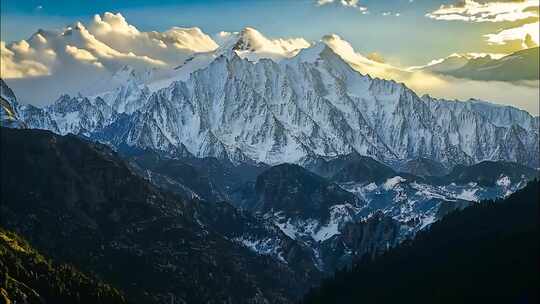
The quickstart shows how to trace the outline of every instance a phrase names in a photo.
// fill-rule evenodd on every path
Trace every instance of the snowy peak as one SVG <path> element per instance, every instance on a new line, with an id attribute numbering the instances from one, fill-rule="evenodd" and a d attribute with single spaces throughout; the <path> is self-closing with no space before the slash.
<path id="1" fill-rule="evenodd" d="M 333 52 L 329 49 L 327 45 L 321 42 L 319 42 L 308 48 L 303 49 L 292 59 L 300 62 L 313 63 L 320 59 L 321 59 L 321 55 L 326 52 Z"/>
<path id="2" fill-rule="evenodd" d="M 272 48 L 273 46 L 272 42 L 265 37 L 258 31 L 250 27 L 246 27 L 238 34 L 237 39 L 232 48 L 233 50 L 238 51 L 256 51 L 258 50 Z"/>
<path id="3" fill-rule="evenodd" d="M 251 27 L 245 27 L 242 31 L 233 33 L 229 32 L 221 32 L 215 37 L 216 41 L 220 44 L 220 48 L 216 52 L 219 54 L 230 54 L 234 52 L 242 58 L 246 58 L 251 61 L 257 61 L 262 58 L 266 58 L 278 61 L 285 58 L 289 58 L 295 56 L 299 50 L 310 46 L 310 43 L 301 38 L 277 39 L 269 39 L 257 30 Z"/>
<path id="4" fill-rule="evenodd" d="M 336 34 L 324 35 L 321 41 L 334 51 L 337 54 L 345 60 L 353 62 L 358 61 L 359 54 L 355 52 L 355 51 L 350 43 L 342 38 Z M 362 58 L 366 61 L 370 60 L 364 57 Z"/>

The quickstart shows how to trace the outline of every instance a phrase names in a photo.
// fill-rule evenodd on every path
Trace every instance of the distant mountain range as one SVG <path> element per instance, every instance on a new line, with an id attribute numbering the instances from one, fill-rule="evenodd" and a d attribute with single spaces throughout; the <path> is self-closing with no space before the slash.
<path id="1" fill-rule="evenodd" d="M 509 81 L 536 80 L 540 79 L 540 66 L 539 62 L 540 58 L 539 47 L 528 48 L 500 58 L 494 58 L 489 55 L 479 56 L 472 56 L 465 54 L 464 55 L 456 54 L 432 63 L 419 69 L 456 77 L 476 80 L 499 81 Z"/>

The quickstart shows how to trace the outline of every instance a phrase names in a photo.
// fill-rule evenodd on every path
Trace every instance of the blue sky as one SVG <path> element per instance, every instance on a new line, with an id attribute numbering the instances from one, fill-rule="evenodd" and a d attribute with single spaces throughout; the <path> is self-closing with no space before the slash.
<path id="1" fill-rule="evenodd" d="M 455 21 L 442 21 L 426 18 L 425 14 L 437 9 L 442 3 L 451 3 L 453 0 L 360 0 L 359 4 L 368 8 L 369 14 L 362 14 L 360 10 L 336 4 L 320 6 L 316 5 L 317 0 L 275 0 L 181 1 L 117 0 L 113 1 L 93 0 L 76 1 L 44 0 L 1 0 L 1 40 L 8 42 L 27 38 L 39 28 L 61 28 L 76 21 L 87 21 L 95 14 L 100 14 L 108 11 L 122 13 L 130 23 L 142 30 L 164 30 L 174 26 L 197 26 L 207 33 L 212 34 L 221 31 L 237 31 L 246 26 L 253 26 L 269 37 L 302 36 L 309 40 L 318 40 L 323 34 L 336 33 L 346 39 L 359 51 L 364 53 L 377 52 L 394 64 L 409 65 L 422 64 L 435 58 L 443 57 L 454 52 L 497 52 L 501 50 L 487 44 L 481 36 L 491 33 L 506 24 L 480 23 L 471 23 Z M 390 12 L 389 16 L 382 15 Z"/>

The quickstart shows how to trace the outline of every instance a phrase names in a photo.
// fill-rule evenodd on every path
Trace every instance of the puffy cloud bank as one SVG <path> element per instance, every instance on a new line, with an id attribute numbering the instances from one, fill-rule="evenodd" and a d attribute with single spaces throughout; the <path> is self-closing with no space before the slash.
<path id="1" fill-rule="evenodd" d="M 438 20 L 456 20 L 472 22 L 491 22 L 516 21 L 538 16 L 538 11 L 533 9 L 539 6 L 539 0 L 518 0 L 504 1 L 500 0 L 490 1 L 461 0 L 453 4 L 447 5 L 443 5 L 435 11 L 427 14 L 428 17 Z"/>
<path id="2" fill-rule="evenodd" d="M 488 34 L 484 36 L 488 43 L 502 45 L 509 44 L 516 41 L 520 41 L 523 49 L 539 45 L 539 12 L 540 0 L 460 0 L 455 3 L 447 5 L 443 5 L 438 9 L 425 15 L 428 17 L 437 20 L 475 22 L 482 22 L 511 23 L 511 26 L 501 29 L 496 33 Z"/>
<path id="3" fill-rule="evenodd" d="M 521 26 L 502 30 L 497 33 L 493 34 L 489 34 L 485 35 L 489 43 L 501 45 L 505 44 L 509 42 L 518 40 L 522 42 L 522 48 L 528 48 L 540 45 L 539 39 L 540 33 L 539 31 L 540 25 L 539 21 L 534 23 L 525 24 Z"/>
<path id="4" fill-rule="evenodd" d="M 28 39 L 8 44 L 2 42 L 2 50 L 1 54 L 2 68 L 1 77 L 6 78 L 19 78 L 52 75 L 68 70 L 79 70 L 83 72 L 90 70 L 102 69 L 106 71 L 113 72 L 123 65 L 128 65 L 138 68 L 147 68 L 173 66 L 181 63 L 190 55 L 196 52 L 202 52 L 214 50 L 218 46 L 210 37 L 197 28 L 173 28 L 164 32 L 141 32 L 133 26 L 127 23 L 121 14 L 106 13 L 102 16 L 96 15 L 90 23 L 86 26 L 79 22 L 58 32 L 40 30 Z"/>
<path id="5" fill-rule="evenodd" d="M 367 13 L 368 8 L 359 4 L 359 0 L 317 0 L 316 3 L 319 6 L 332 5 L 339 5 L 344 7 L 357 9 L 361 11 L 362 12 Z"/>

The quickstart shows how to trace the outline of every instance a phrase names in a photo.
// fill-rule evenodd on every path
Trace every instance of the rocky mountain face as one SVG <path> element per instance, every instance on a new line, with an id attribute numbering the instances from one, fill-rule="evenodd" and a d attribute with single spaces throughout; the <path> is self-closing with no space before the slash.
<path id="1" fill-rule="evenodd" d="M 460 102 L 437 100 L 427 97 L 420 98 L 404 85 L 363 75 L 355 71 L 331 48 L 322 42 L 273 60 L 264 57 L 264 52 L 257 52 L 257 46 L 268 48 L 268 43 L 260 43 L 260 32 L 256 36 L 250 28 L 250 35 L 239 35 L 237 43 L 226 43 L 210 55 L 202 54 L 187 63 L 198 62 L 198 68 L 180 67 L 177 73 L 188 73 L 184 76 L 171 77 L 171 82 L 165 85 L 162 80 L 159 85 L 141 83 L 133 76 L 117 89 L 94 97 L 77 97 L 63 96 L 54 104 L 42 109 L 26 106 L 20 106 L 21 119 L 31 127 L 48 129 L 61 134 L 82 134 L 117 147 L 128 147 L 153 150 L 170 155 L 187 152 L 197 157 L 213 157 L 234 162 L 252 161 L 273 164 L 286 162 L 299 163 L 314 157 L 334 157 L 354 153 L 372 157 L 395 167 L 406 160 L 424 158 L 439 162 L 449 167 L 459 164 L 466 165 L 485 160 L 502 160 L 513 161 L 535 167 L 539 167 L 538 138 L 538 118 L 511 107 L 502 107 L 478 101 Z"/>
<path id="2" fill-rule="evenodd" d="M 444 100 L 431 98 L 429 95 L 421 98 L 426 101 L 437 118 L 439 124 L 445 126 L 444 131 L 451 142 L 459 143 L 463 150 L 470 156 L 479 161 L 484 160 L 505 160 L 524 164 L 534 168 L 538 168 L 538 161 L 535 155 L 539 155 L 539 147 L 536 143 L 540 140 L 538 131 L 540 126 L 540 117 L 533 117 L 526 112 L 507 106 L 497 106 L 477 100 L 470 100 L 466 102 Z M 477 149 L 479 145 L 486 149 Z"/>
<path id="3" fill-rule="evenodd" d="M 357 256 L 365 253 L 377 254 L 411 236 L 419 222 L 403 223 L 381 213 L 362 212 L 365 203 L 326 178 L 316 175 L 297 165 L 285 164 L 269 168 L 249 165 L 234 165 L 227 161 L 208 158 L 204 159 L 165 159 L 154 153 L 146 152 L 129 157 L 138 168 L 145 168 L 142 175 L 158 186 L 166 188 L 189 198 L 200 197 L 219 208 L 228 204 L 215 203 L 226 199 L 242 211 L 238 214 L 249 214 L 261 217 L 275 229 L 274 234 L 284 233 L 308 249 L 318 268 L 328 272 L 347 265 Z M 241 237 L 242 242 L 259 253 L 270 255 L 278 259 L 282 258 L 274 248 L 276 243 L 270 241 L 272 233 L 258 233 L 252 224 L 243 231 L 254 231 L 249 240 Z M 365 241 L 354 241 L 349 240 L 358 231 L 363 231 L 360 237 Z M 380 167 L 387 167 L 370 158 L 368 163 Z M 232 228 L 233 223 L 224 223 L 223 231 Z M 452 210 L 453 204 L 448 204 L 448 209 Z M 346 159 L 357 159 L 353 155 Z M 364 228 L 378 226 L 378 229 Z M 388 230 L 394 233 L 382 233 Z M 236 183 L 230 182 L 233 177 Z M 238 239 L 234 234 L 231 238 Z M 347 235 L 347 240 L 342 240 Z"/>
<path id="4" fill-rule="evenodd" d="M 372 214 L 380 212 L 407 225 L 406 233 L 413 234 L 427 227 L 451 211 L 457 209 L 461 209 L 472 204 L 483 200 L 503 198 L 525 186 L 527 182 L 538 177 L 540 172 L 536 170 L 514 163 L 485 161 L 471 166 L 457 166 L 450 173 L 440 176 L 429 175 L 418 176 L 400 172 L 396 172 L 390 177 L 382 181 L 351 181 L 339 184 L 344 189 L 355 194 L 367 204 L 358 215 L 362 217 L 368 217 Z"/>
<path id="5" fill-rule="evenodd" d="M 306 247 L 285 235 L 277 228 L 264 220 L 238 210 L 227 204 L 210 204 L 197 200 L 188 201 L 158 189 L 140 177 L 108 147 L 83 140 L 72 135 L 59 136 L 47 131 L 31 130 L 16 130 L 1 128 L 2 150 L 1 157 L 2 207 L 0 211 L 4 226 L 26 237 L 36 248 L 58 260 L 76 265 L 123 289 L 132 303 L 221 303 L 233 301 L 237 303 L 289 303 L 316 281 L 321 272 L 315 268 L 312 253 Z"/>
<path id="6" fill-rule="evenodd" d="M 208 158 L 202 159 L 187 155 L 177 159 L 168 158 L 154 152 L 128 150 L 121 153 L 130 160 L 131 168 L 155 185 L 177 193 L 186 200 L 201 199 L 208 202 L 205 214 L 210 214 L 213 219 L 221 219 L 219 231 L 255 253 L 268 256 L 281 262 L 285 256 L 283 249 L 295 244 L 293 252 L 301 252 L 303 262 L 329 272 L 346 265 L 362 254 L 378 254 L 414 235 L 453 210 L 464 208 L 476 201 L 507 196 L 525 185 L 527 181 L 535 176 L 536 171 L 516 164 L 506 164 L 498 162 L 488 162 L 477 165 L 482 167 L 480 171 L 475 167 L 456 167 L 455 172 L 469 172 L 468 178 L 464 179 L 462 174 L 454 173 L 439 177 L 428 175 L 422 177 L 396 171 L 372 158 L 361 156 L 355 153 L 330 159 L 317 158 L 304 164 L 312 172 L 297 165 L 285 164 L 272 167 L 251 163 L 235 164 L 226 159 Z M 485 183 L 471 172 L 485 172 L 495 179 L 493 183 Z M 227 201 L 242 211 L 236 209 L 221 201 Z M 281 234 L 288 236 L 289 241 L 283 241 Z M 217 207 L 221 212 L 209 212 Z M 296 262 L 288 264 L 292 267 L 297 266 Z"/>
<path id="7" fill-rule="evenodd" d="M 340 229 L 340 233 L 333 236 L 321 244 L 320 249 L 320 256 L 327 268 L 335 270 L 342 269 L 345 267 L 350 267 L 354 261 L 365 255 L 374 257 L 379 255 L 396 246 L 406 239 L 411 236 L 404 233 L 407 225 L 385 215 L 381 211 L 366 219 L 357 221 L 345 222 Z"/>

